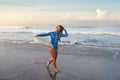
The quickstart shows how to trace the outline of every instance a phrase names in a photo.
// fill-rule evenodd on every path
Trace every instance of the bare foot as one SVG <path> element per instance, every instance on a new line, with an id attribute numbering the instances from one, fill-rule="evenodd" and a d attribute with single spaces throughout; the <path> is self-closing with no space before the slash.
<path id="1" fill-rule="evenodd" d="M 60 71 L 60 70 L 56 68 L 55 70 L 54 68 L 55 72 L 59 73 Z"/>
<path id="2" fill-rule="evenodd" d="M 48 60 L 46 66 L 49 67 L 50 63 Z"/>

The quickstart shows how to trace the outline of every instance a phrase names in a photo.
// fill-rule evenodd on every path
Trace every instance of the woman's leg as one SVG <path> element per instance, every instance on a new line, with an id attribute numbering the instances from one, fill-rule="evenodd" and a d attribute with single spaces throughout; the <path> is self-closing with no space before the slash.
<path id="1" fill-rule="evenodd" d="M 47 63 L 47 67 L 49 67 L 49 66 L 53 61 L 52 57 Z"/>
<path id="2" fill-rule="evenodd" d="M 53 62 L 53 65 L 56 72 L 60 72 L 59 71 L 57 67 L 56 61 L 58 53 L 58 50 L 54 51 L 53 48 L 49 47 L 49 52 L 51 56 L 51 62 Z M 49 66 L 49 65 L 48 64 L 48 66 Z"/>
<path id="3" fill-rule="evenodd" d="M 49 66 L 53 61 L 53 55 L 54 57 L 53 50 L 52 52 L 49 48 L 52 48 L 50 47 L 48 48 L 49 54 L 50 52 L 50 57 L 51 57 L 49 61 L 47 63 L 47 67 L 49 67 Z"/>

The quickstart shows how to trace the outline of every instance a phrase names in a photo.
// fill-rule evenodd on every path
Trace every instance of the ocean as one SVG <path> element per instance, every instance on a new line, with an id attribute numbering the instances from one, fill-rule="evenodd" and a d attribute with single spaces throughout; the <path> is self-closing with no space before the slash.
<path id="1" fill-rule="evenodd" d="M 119 48 L 120 46 L 120 24 L 110 24 L 108 25 L 66 25 L 64 26 L 68 32 L 69 34 L 69 36 L 64 38 L 61 38 L 61 41 L 63 42 L 58 43 L 63 45 L 65 45 L 63 44 L 72 45 L 84 45 L 98 47 L 114 47 L 112 48 L 116 47 Z M 56 26 L 34 26 L 30 27 L 22 26 L 0 26 L 0 42 L 4 42 L 17 43 L 25 43 L 34 44 L 34 41 L 33 36 L 34 36 L 40 33 L 47 33 L 51 31 L 55 31 Z"/>

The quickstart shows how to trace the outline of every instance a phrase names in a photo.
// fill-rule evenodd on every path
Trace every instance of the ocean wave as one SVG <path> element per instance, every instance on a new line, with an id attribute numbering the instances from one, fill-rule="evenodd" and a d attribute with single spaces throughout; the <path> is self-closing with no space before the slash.
<path id="1" fill-rule="evenodd" d="M 108 43 L 104 41 L 94 40 L 89 40 L 83 41 L 76 40 L 72 41 L 62 41 L 58 43 L 61 45 L 79 45 L 90 46 L 103 47 L 120 47 L 120 43 L 116 44 L 112 43 Z M 0 42 L 11 43 L 26 43 L 31 44 L 35 44 L 37 43 L 33 40 L 17 40 L 3 39 L 5 40 L 0 40 Z"/>
<path id="2" fill-rule="evenodd" d="M 106 28 L 104 29 L 100 28 L 94 29 L 96 28 L 88 28 L 86 27 L 85 29 L 81 28 L 75 28 L 77 27 L 73 28 L 74 27 L 70 28 L 68 28 L 70 27 L 66 28 L 69 34 L 70 35 L 66 38 L 61 38 L 61 40 L 60 44 L 76 45 L 80 45 L 95 46 L 107 46 L 120 47 L 120 34 L 119 29 L 120 29 L 118 26 L 118 30 L 115 28 L 111 28 L 110 30 L 106 30 Z M 35 28 L 27 27 L 21 26 L 23 27 L 8 27 L 10 28 L 6 27 L 2 28 L 0 26 L 0 42 L 4 42 L 17 43 L 32 43 L 34 44 L 33 36 L 37 35 L 35 34 L 43 33 L 47 33 L 51 31 L 54 31 L 55 28 L 53 27 L 46 27 L 48 28 L 40 27 L 37 28 L 36 26 Z"/>
<path id="3" fill-rule="evenodd" d="M 18 28 L 13 28 L 15 29 L 11 28 L 3 29 L 0 28 L 0 33 L 31 33 L 35 34 L 42 33 L 47 33 L 51 31 L 53 31 L 53 29 L 50 30 L 49 28 L 49 30 L 45 29 L 47 30 L 39 29 L 32 29 Z M 116 35 L 120 36 L 120 32 L 96 32 L 82 31 L 77 30 L 75 31 L 76 30 L 70 31 L 68 29 L 68 33 L 71 34 L 94 34 L 98 35 L 96 34 L 101 35 Z"/>

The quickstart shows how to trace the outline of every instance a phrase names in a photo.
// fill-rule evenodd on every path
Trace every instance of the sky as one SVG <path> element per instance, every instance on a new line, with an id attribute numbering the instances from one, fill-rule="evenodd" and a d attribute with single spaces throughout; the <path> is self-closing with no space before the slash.
<path id="1" fill-rule="evenodd" d="M 32 25 L 49 24 L 59 24 L 63 23 L 67 24 L 74 23 L 78 23 L 82 21 L 118 21 L 119 23 L 120 19 L 120 9 L 119 11 L 120 5 L 120 0 L 0 0 L 0 25 Z"/>

